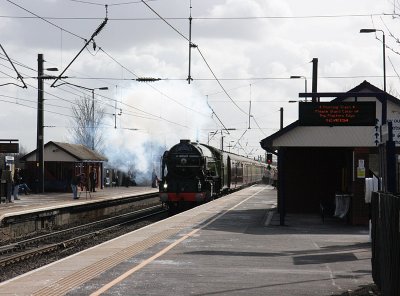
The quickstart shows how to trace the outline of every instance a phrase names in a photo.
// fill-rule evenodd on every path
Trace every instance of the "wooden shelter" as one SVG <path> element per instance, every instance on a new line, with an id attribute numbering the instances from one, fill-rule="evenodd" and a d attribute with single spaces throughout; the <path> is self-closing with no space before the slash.
<path id="1" fill-rule="evenodd" d="M 49 141 L 44 146 L 44 188 L 46 192 L 71 192 L 70 183 L 72 176 L 82 173 L 87 177 L 92 169 L 96 170 L 97 179 L 96 188 L 103 188 L 104 184 L 103 169 L 103 165 L 107 158 L 83 145 Z M 36 149 L 20 159 L 25 163 L 23 173 L 25 181 L 34 192 L 37 187 L 38 166 Z"/>
<path id="2" fill-rule="evenodd" d="M 278 205 L 282 217 L 286 213 L 319 213 L 322 206 L 334 204 L 338 196 L 350 196 L 349 211 L 347 217 L 350 224 L 367 224 L 369 217 L 369 205 L 365 203 L 365 178 L 374 176 L 380 179 L 381 163 L 378 147 L 380 123 L 383 109 L 388 120 L 400 120 L 400 100 L 388 94 L 384 94 L 382 90 L 365 81 L 348 92 L 330 101 L 340 107 L 348 103 L 354 108 L 361 102 L 367 102 L 374 105 L 373 114 L 369 113 L 367 117 L 368 124 L 309 124 L 303 125 L 300 118 L 296 121 L 261 141 L 261 147 L 268 152 L 272 152 L 278 154 Z M 400 144 L 400 137 L 395 144 Z M 306 118 L 307 122 L 313 119 Z M 340 120 L 337 116 L 334 120 Z"/>

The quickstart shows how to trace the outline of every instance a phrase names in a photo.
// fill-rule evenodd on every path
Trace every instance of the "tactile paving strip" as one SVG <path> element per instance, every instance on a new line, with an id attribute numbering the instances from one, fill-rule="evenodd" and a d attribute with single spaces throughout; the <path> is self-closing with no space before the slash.
<path id="1" fill-rule="evenodd" d="M 136 255 L 150 247 L 177 233 L 179 229 L 174 230 L 167 230 L 153 236 L 129 247 L 120 251 L 109 257 L 105 258 L 62 279 L 49 286 L 42 289 L 32 294 L 37 296 L 41 295 L 45 296 L 52 295 L 59 295 L 64 294 L 73 288 L 78 286 L 86 282 L 99 275 L 105 271 L 115 266 Z"/>
<path id="2" fill-rule="evenodd" d="M 103 259 L 53 283 L 52 284 L 31 294 L 37 296 L 62 295 L 99 275 L 105 271 L 110 269 L 153 246 L 176 234 L 189 226 L 192 226 L 210 215 L 203 213 L 201 213 L 187 220 L 183 221 L 176 226 L 156 234 L 146 239 L 120 251 L 109 257 Z"/>
<path id="3" fill-rule="evenodd" d="M 108 257 L 102 259 L 88 266 L 65 277 L 50 283 L 45 287 L 39 289 L 30 294 L 36 296 L 63 295 L 89 281 L 97 276 L 153 246 L 182 231 L 187 230 L 182 235 L 191 231 L 197 228 L 202 228 L 200 225 L 216 217 L 216 214 L 226 211 L 233 204 L 237 204 L 243 197 L 238 194 L 233 198 L 221 198 L 216 200 L 211 203 L 207 203 L 198 207 L 197 209 L 193 209 L 176 216 L 165 225 L 167 228 L 161 230 L 159 229 L 157 233 L 142 241 L 134 243 L 129 247 L 120 250 L 116 253 Z M 202 206 L 202 210 L 198 209 Z"/>

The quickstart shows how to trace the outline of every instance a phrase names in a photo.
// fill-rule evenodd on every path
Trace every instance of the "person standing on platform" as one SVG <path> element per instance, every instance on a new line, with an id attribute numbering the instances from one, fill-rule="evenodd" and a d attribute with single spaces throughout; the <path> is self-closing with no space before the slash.
<path id="1" fill-rule="evenodd" d="M 278 183 L 278 171 L 275 167 L 273 170 L 272 181 L 273 179 L 273 185 L 274 189 L 277 189 Z"/>
<path id="2" fill-rule="evenodd" d="M 81 189 L 81 191 L 84 191 L 85 188 L 85 191 L 88 191 L 87 183 L 87 179 L 84 173 L 82 173 L 81 172 L 79 181 L 78 183 Z"/>
<path id="3" fill-rule="evenodd" d="M 159 180 L 155 169 L 153 169 L 152 178 L 152 188 L 157 188 L 158 186 L 158 184 Z"/>
<path id="4" fill-rule="evenodd" d="M 13 192 L 14 200 L 19 200 L 19 189 L 21 181 L 21 179 L 20 170 L 17 168 L 14 173 L 14 183 Z"/>
<path id="5" fill-rule="evenodd" d="M 92 192 L 96 192 L 95 189 L 96 188 L 97 176 L 96 171 L 93 167 L 90 173 L 89 172 L 90 186 L 90 191 Z"/>
<path id="6" fill-rule="evenodd" d="M 7 165 L 5 170 L 2 171 L 1 179 L 6 182 L 6 201 L 12 203 L 12 195 L 13 181 L 13 177 L 10 166 L 8 165 Z"/>
<path id="7" fill-rule="evenodd" d="M 81 174 L 77 175 L 73 175 L 72 179 L 71 180 L 71 187 L 73 194 L 73 199 L 79 199 L 78 194 L 78 186 L 81 182 Z"/>

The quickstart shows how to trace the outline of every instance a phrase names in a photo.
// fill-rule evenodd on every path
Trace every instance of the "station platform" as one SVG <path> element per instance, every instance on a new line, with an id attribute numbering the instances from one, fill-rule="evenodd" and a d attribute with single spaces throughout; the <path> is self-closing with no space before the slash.
<path id="1" fill-rule="evenodd" d="M 171 217 L 43 267 L 0 284 L 0 295 L 270 295 L 338 295 L 350 289 L 354 290 L 365 284 L 371 283 L 371 256 L 368 229 L 331 221 L 322 222 L 319 216 L 301 215 L 286 215 L 286 226 L 279 226 L 279 217 L 270 215 L 276 208 L 276 190 L 267 185 L 254 185 Z"/>
<path id="2" fill-rule="evenodd" d="M 93 192 L 89 192 L 83 191 L 79 192 L 80 199 L 74 200 L 71 193 L 48 193 L 42 194 L 20 195 L 20 200 L 16 200 L 11 203 L 0 203 L 0 242 L 6 242 L 40 233 L 47 232 L 53 229 L 57 229 L 91 222 L 106 218 L 115 215 L 122 214 L 133 211 L 139 207 L 155 205 L 160 203 L 157 193 L 157 188 L 137 186 L 131 187 L 119 187 L 107 188 Z M 154 194 L 154 197 L 149 198 L 148 194 Z"/>
<path id="3" fill-rule="evenodd" d="M 26 195 L 20 193 L 19 200 L 15 200 L 11 203 L 0 203 L 0 222 L 6 217 L 14 216 L 29 212 L 36 212 L 51 209 L 56 209 L 62 207 L 86 204 L 107 200 L 118 199 L 150 193 L 154 193 L 158 192 L 158 188 L 152 188 L 148 186 L 133 186 L 131 187 L 107 187 L 103 189 L 98 189 L 94 192 L 80 191 L 78 192 L 79 198 L 78 200 L 73 200 L 72 193 L 52 193 L 32 194 Z"/>

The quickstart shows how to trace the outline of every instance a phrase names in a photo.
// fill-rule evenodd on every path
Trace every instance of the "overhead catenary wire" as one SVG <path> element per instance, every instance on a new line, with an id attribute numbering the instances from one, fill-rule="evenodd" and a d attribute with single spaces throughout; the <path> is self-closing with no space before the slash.
<path id="1" fill-rule="evenodd" d="M 393 17 L 399 17 L 400 14 L 396 13 L 370 13 L 368 14 L 347 14 L 323 15 L 283 16 L 250 16 L 222 17 L 193 17 L 193 20 L 209 20 L 211 21 L 216 20 L 220 21 L 221 20 L 231 21 L 232 20 L 244 21 L 249 20 L 261 20 L 266 19 L 273 20 L 298 19 L 296 20 L 307 19 L 318 19 L 347 18 L 376 17 L 380 16 Z M 101 17 L 58 17 L 46 16 L 42 19 L 51 20 L 101 20 Z M 122 18 L 110 17 L 109 20 L 112 21 L 162 21 L 158 18 L 143 17 L 141 18 L 137 17 L 133 18 Z M 26 16 L 18 16 L 0 15 L 0 18 L 23 19 L 33 19 L 36 17 Z M 164 17 L 165 20 L 187 20 L 187 17 Z M 108 6 L 117 6 L 117 4 L 108 4 Z M 153 2 L 157 0 L 149 0 L 145 2 Z M 133 3 L 142 3 L 142 0 L 141 0 Z M 104 6 L 104 4 L 96 3 L 100 6 Z M 51 25 L 58 26 L 53 24 Z M 10 2 L 12 1 L 6 0 Z"/>
<path id="2" fill-rule="evenodd" d="M 5 0 L 12 4 L 25 11 L 35 16 L 35 18 L 38 18 L 59 29 L 64 31 L 72 35 L 85 41 L 85 38 L 82 37 L 74 33 L 59 26 L 49 21 L 45 18 L 44 18 L 29 10 L 25 8 L 18 4 L 17 4 L 10 0 Z"/>
<path id="3" fill-rule="evenodd" d="M 213 75 L 215 79 L 223 90 L 227 96 L 242 113 L 247 114 L 247 112 L 245 111 L 237 105 L 235 101 L 233 100 L 225 89 L 219 81 L 214 72 L 210 66 L 202 53 L 198 47 L 196 46 L 200 54 L 210 71 Z M 177 30 L 171 25 L 163 19 L 161 15 L 160 15 L 153 9 L 143 1 L 142 1 L 148 8 L 160 18 L 164 20 L 168 25 L 182 37 L 190 42 L 184 35 Z M 223 126 L 222 122 L 216 114 L 212 108 L 211 107 L 212 112 L 216 115 L 217 118 Z M 259 128 L 260 128 L 257 122 L 258 121 L 255 121 Z"/>
<path id="4" fill-rule="evenodd" d="M 180 126 L 186 128 L 187 128 L 187 126 L 159 116 L 153 114 L 145 111 L 138 108 L 125 103 L 122 103 L 123 105 L 136 110 L 143 113 L 153 117 L 154 118 L 147 118 L 142 116 L 142 118 L 146 119 L 150 119 L 155 120 L 155 119 L 164 121 L 174 125 Z M 64 98 L 53 94 L 46 91 L 43 92 L 58 99 L 68 102 L 72 104 L 73 102 Z M 106 97 L 102 95 L 98 95 L 100 96 L 108 99 L 112 101 L 116 101 L 117 100 Z M 29 84 L 27 84 L 31 87 L 37 89 L 37 87 L 33 85 Z M 78 94 L 68 91 L 66 92 L 76 95 Z M 66 91 L 66 90 L 62 88 L 60 88 L 61 90 Z M 15 79 L 16 78 L 12 77 L 10 78 L 14 78 Z M 130 113 L 125 113 L 128 114 Z"/>
<path id="5" fill-rule="evenodd" d="M 157 117 L 157 118 L 150 118 L 142 116 L 135 114 L 130 114 L 133 116 L 137 116 L 142 118 L 154 120 L 158 120 L 158 118 L 159 117 L 155 115 L 151 115 L 149 116 L 153 116 Z M 25 67 L 26 67 L 31 70 L 33 71 L 36 70 L 25 65 Z M 286 78 L 281 78 L 284 79 L 288 79 Z M 103 95 L 99 95 L 97 96 L 101 96 Z M 264 131 L 263 134 L 265 135 Z M 31 77 L 34 78 L 36 77 Z M 140 111 L 142 110 L 137 110 Z M 127 114 L 129 113 L 124 113 Z M 105 98 L 107 98 L 106 96 Z M 109 97 L 108 99 L 110 99 Z M 255 102 L 257 102 L 256 100 Z M 270 102 L 272 102 L 271 100 Z M 263 129 L 265 129 L 264 127 Z"/>
<path id="6" fill-rule="evenodd" d="M 147 118 L 142 116 L 142 118 L 147 119 L 156 119 L 164 121 L 168 123 L 186 128 L 187 128 L 187 126 L 159 116 L 146 111 L 142 110 L 141 109 L 126 103 L 120 102 L 119 103 L 122 105 L 131 108 L 140 112 L 147 115 L 151 116 L 153 118 Z M 114 102 L 117 102 L 117 100 L 116 99 L 112 99 L 103 95 L 98 94 L 98 96 L 105 98 Z M 109 106 L 114 107 L 113 105 L 109 105 Z M 130 114 L 128 113 L 124 112 L 126 113 L 124 114 Z M 70 85 L 69 87 L 71 87 Z"/>
<path id="7" fill-rule="evenodd" d="M 60 74 L 54 81 L 51 85 L 51 87 L 55 87 L 56 82 L 60 79 L 67 70 L 78 57 L 87 46 L 90 42 L 94 41 L 94 37 L 98 35 L 105 26 L 107 24 L 108 20 L 107 16 L 106 16 L 103 21 L 92 35 L 89 40 L 85 41 L 85 43 L 83 47 L 78 53 L 64 69 Z"/>
<path id="8" fill-rule="evenodd" d="M 399 79 L 400 79 L 399 73 L 397 71 L 390 57 L 388 57 L 388 59 L 394 71 Z"/>
<path id="9" fill-rule="evenodd" d="M 207 104 L 208 106 L 211 110 L 213 115 L 215 115 L 215 116 L 219 122 L 227 132 L 229 135 L 229 131 L 218 116 L 213 109 L 209 104 L 208 101 L 208 97 L 207 99 Z"/>
<path id="10" fill-rule="evenodd" d="M 142 110 L 138 108 L 125 103 L 121 103 L 124 105 L 141 112 L 153 117 L 154 118 L 146 118 L 142 116 L 142 118 L 155 120 L 155 119 L 164 121 L 168 123 L 186 128 L 188 128 L 187 126 L 159 116 L 153 114 Z M 43 92 L 46 93 L 46 94 L 61 100 L 72 104 L 74 102 L 73 101 L 65 99 L 65 98 L 55 95 L 46 91 Z M 117 100 L 113 99 L 100 95 L 98 95 L 110 100 L 115 101 Z M 27 85 L 37 90 L 37 87 L 33 85 L 29 84 Z M 67 92 L 77 95 L 78 94 L 68 91 Z M 66 91 L 65 89 L 61 88 L 60 87 L 61 90 Z M 69 115 L 65 114 L 63 115 L 67 116 Z M 15 79 L 17 78 L 11 77 Z M 130 113 L 125 113 L 128 114 Z"/>
<path id="11" fill-rule="evenodd" d="M 221 81 L 246 81 L 269 80 L 291 80 L 291 78 L 286 76 L 278 77 L 267 76 L 263 77 L 240 77 L 236 78 L 222 77 L 217 78 Z M 383 75 L 363 75 L 341 76 L 324 75 L 317 78 L 322 79 L 356 79 L 381 78 Z M 69 75 L 68 77 L 69 79 L 92 80 L 100 80 L 123 81 L 132 81 L 132 78 L 103 77 L 97 77 L 79 76 Z M 103 49 L 101 48 L 98 50 L 101 50 L 115 62 L 121 67 L 126 70 L 133 75 L 138 78 L 139 76 L 130 70 L 119 62 Z M 13 63 L 17 65 L 36 72 L 37 70 L 25 64 L 21 63 L 14 59 L 11 59 Z M 181 78 L 160 78 L 161 81 L 185 81 L 188 79 L 183 77 Z M 198 77 L 193 80 L 202 81 L 214 81 L 216 78 L 201 78 Z M 228 89 L 230 91 L 236 89 L 248 87 L 248 84 L 243 85 Z M 36 79 L 37 77 L 24 75 L 23 79 L 32 78 Z M 0 52 L 0 59 L 7 60 L 4 55 Z M 397 78 L 397 75 L 387 75 L 388 78 Z M 222 93 L 221 90 L 220 92 L 210 93 L 206 95 L 212 95 Z M 169 98 L 166 94 L 160 93 L 168 98 Z M 387 46 L 388 50 L 391 48 Z M 378 37 L 377 39 L 381 41 Z"/>
<path id="12" fill-rule="evenodd" d="M 36 110 L 38 106 L 32 106 L 13 101 L 9 101 L 2 99 L 0 99 L 1 102 L 12 104 Z M 72 115 L 53 111 L 48 110 L 44 109 L 43 111 L 50 114 L 53 114 L 62 116 L 76 119 L 77 117 Z M 36 101 L 35 101 L 8 96 L 4 95 L 0 95 L 0 97 L 4 97 L 19 100 L 31 102 L 36 103 Z M 110 128 L 114 128 L 114 126 L 109 124 L 105 124 L 103 123 L 97 128 L 103 128 L 105 127 Z M 122 127 L 118 129 L 133 130 L 138 131 L 144 129 L 130 128 L 124 128 Z M 62 106 L 56 105 L 51 105 L 61 108 L 65 108 L 69 109 L 69 107 Z M 61 126 L 44 126 L 47 127 L 63 127 Z M 71 128 L 71 126 L 62 126 L 65 128 Z M 83 128 L 88 128 L 91 126 L 87 126 Z M 110 115 L 112 114 L 110 113 L 104 113 Z M 46 105 L 50 105 L 52 104 L 48 104 Z"/>
<path id="13" fill-rule="evenodd" d="M 169 96 L 155 87 L 149 83 L 145 82 L 147 85 L 155 91 L 162 95 L 164 97 L 172 101 L 186 109 L 190 110 L 199 114 L 206 117 L 209 117 L 209 114 L 205 114 L 199 111 L 192 108 L 181 103 L 175 99 Z M 113 57 L 107 52 L 102 48 L 100 46 L 99 50 L 100 50 L 111 59 L 121 67 L 127 71 L 134 76 L 134 77 L 139 78 L 139 76 L 121 63 L 115 58 Z M 131 79 L 126 79 L 129 80 L 133 80 Z"/>
<path id="14" fill-rule="evenodd" d="M 142 2 L 141 0 L 135 0 L 137 1 L 132 1 L 116 3 L 108 4 L 108 6 L 118 6 L 125 5 L 138 4 Z M 99 6 L 103 6 L 103 4 L 98 3 L 89 1 L 77 0 L 70 0 L 68 1 L 74 2 L 93 5 Z M 154 2 L 159 0 L 146 0 L 146 2 Z"/>
<path id="15" fill-rule="evenodd" d="M 181 126 L 187 128 L 187 126 L 185 125 L 180 124 L 167 119 L 150 113 L 139 109 L 139 108 L 134 107 L 127 104 L 126 105 L 146 114 L 152 116 L 162 119 L 162 120 L 175 125 Z M 172 100 L 184 107 L 189 109 L 199 114 L 201 114 L 198 110 L 195 110 L 184 105 L 175 100 L 170 97 L 159 91 L 161 93 L 166 97 L 167 97 Z M 101 29 L 105 24 L 105 22 L 103 22 L 92 36 L 92 37 L 99 33 Z M 121 66 L 126 70 L 138 77 L 137 75 L 132 72 L 127 68 L 122 65 L 122 64 L 118 62 L 119 65 Z M 102 49 L 101 50 L 116 62 L 116 61 L 117 60 L 112 57 Z M 157 89 L 152 86 L 150 86 L 154 89 L 158 91 Z M 57 81 L 54 81 L 52 85 L 55 85 L 53 84 Z M 62 74 L 61 73 L 59 77 L 61 77 Z M 206 115 L 202 114 L 204 116 L 209 116 L 207 115 Z M 29 68 L 33 70 L 35 69 Z M 64 71 L 65 72 L 66 68 Z"/>
<path id="16" fill-rule="evenodd" d="M 200 47 L 196 47 L 200 55 L 210 71 L 219 85 L 223 91 L 235 106 L 243 113 L 247 115 L 247 112 L 240 107 L 232 98 L 222 84 L 218 79 L 214 72 L 210 66 L 202 53 L 199 48 Z"/>
<path id="17" fill-rule="evenodd" d="M 266 134 L 260 126 L 254 116 L 251 116 L 251 117 L 257 126 L 260 131 L 261 131 L 264 136 L 268 136 Z"/>
<path id="18" fill-rule="evenodd" d="M 31 106 L 19 103 L 14 101 L 14 102 L 9 101 L 1 99 L 0 100 L 0 101 L 17 105 L 25 107 L 32 109 L 37 110 L 37 106 Z M 63 116 L 68 117 L 76 118 L 73 116 L 68 114 L 52 111 L 47 110 L 43 109 L 43 111 L 49 113 Z"/>
<path id="19" fill-rule="evenodd" d="M 241 104 L 238 105 L 243 106 Z M 237 102 L 237 101 L 238 100 L 234 101 Z M 218 111 L 218 110 L 217 109 L 217 111 Z"/>
<path id="20" fill-rule="evenodd" d="M 244 105 L 240 104 L 238 105 L 242 106 Z M 138 1 L 136 2 L 140 2 L 142 1 Z M 239 102 L 237 100 L 234 101 Z M 219 110 L 217 109 L 216 109 L 217 111 Z M 214 104 L 213 106 L 215 106 Z M 220 80 L 221 80 L 221 79 L 220 78 Z M 228 91 L 229 91 L 229 90 L 228 89 Z M 235 95 L 235 97 L 236 97 L 236 96 Z M 125 110 L 124 109 L 124 111 L 125 111 Z"/>
<path id="21" fill-rule="evenodd" d="M 9 62 L 12 66 L 18 77 L 18 79 L 20 79 L 23 84 L 22 88 L 27 88 L 27 87 L 22 77 L 16 68 L 12 61 L 9 57 L 5 50 L 1 44 L 0 42 L 0 46 L 4 54 Z M 20 87 L 22 86 L 16 85 Z"/>
<path id="22" fill-rule="evenodd" d="M 212 74 L 214 78 L 220 86 L 221 88 L 236 107 L 243 113 L 247 115 L 246 111 L 245 111 L 241 108 L 235 102 L 230 96 L 221 83 L 218 79 L 211 67 L 200 50 L 198 45 L 197 44 L 196 48 L 206 65 Z M 142 0 L 143 3 L 154 13 L 162 20 L 171 28 L 187 41 L 191 43 L 191 40 L 188 38 L 173 26 L 165 19 L 159 14 L 149 5 Z"/>

